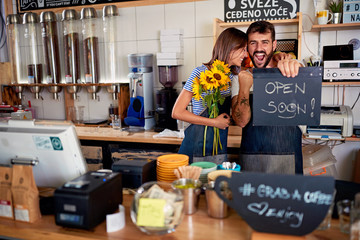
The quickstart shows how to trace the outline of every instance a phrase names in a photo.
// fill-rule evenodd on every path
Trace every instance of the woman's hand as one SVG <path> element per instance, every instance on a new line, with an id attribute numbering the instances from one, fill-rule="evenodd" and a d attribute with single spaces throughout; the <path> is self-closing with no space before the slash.
<path id="1" fill-rule="evenodd" d="M 217 128 L 225 130 L 228 126 L 229 128 L 230 120 L 230 116 L 228 114 L 224 113 L 220 114 L 219 116 L 214 119 L 214 127 L 218 127 Z"/>

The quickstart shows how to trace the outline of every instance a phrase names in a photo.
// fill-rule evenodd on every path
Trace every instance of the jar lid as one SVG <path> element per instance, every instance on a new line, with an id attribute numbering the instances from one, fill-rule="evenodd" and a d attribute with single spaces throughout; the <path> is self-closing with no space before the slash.
<path id="1" fill-rule="evenodd" d="M 62 14 L 62 21 L 69 20 L 74 20 L 78 19 L 78 15 L 76 11 L 72 9 L 67 9 L 63 11 Z"/>
<path id="2" fill-rule="evenodd" d="M 36 13 L 28 12 L 29 13 L 25 13 L 23 17 L 23 24 L 32 23 L 38 23 L 39 21 L 38 15 Z"/>
<path id="3" fill-rule="evenodd" d="M 88 7 L 90 8 L 83 8 L 81 11 L 81 20 L 86 19 L 96 18 L 97 16 L 97 14 L 95 8 L 94 8 Z"/>
<path id="4" fill-rule="evenodd" d="M 109 17 L 116 16 L 120 15 L 118 13 L 118 8 L 114 5 L 106 5 L 108 6 L 104 6 L 103 11 L 103 17 Z"/>
<path id="5" fill-rule="evenodd" d="M 6 19 L 6 23 L 7 25 L 12 24 L 21 24 L 21 19 L 20 15 L 16 14 L 9 14 Z"/>
<path id="6" fill-rule="evenodd" d="M 46 22 L 52 22 L 56 21 L 56 16 L 54 12 L 50 11 L 45 11 L 47 12 L 42 12 L 40 15 L 40 21 L 41 23 Z"/>

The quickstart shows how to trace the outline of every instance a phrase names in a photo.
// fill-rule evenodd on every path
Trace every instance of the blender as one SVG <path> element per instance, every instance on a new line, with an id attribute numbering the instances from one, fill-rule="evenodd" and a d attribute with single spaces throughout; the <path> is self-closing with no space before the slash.
<path id="1" fill-rule="evenodd" d="M 165 87 L 156 92 L 156 110 L 155 114 L 156 118 L 156 125 L 153 131 L 160 132 L 164 130 L 164 129 L 177 130 L 177 121 L 171 117 L 172 109 L 178 96 L 177 91 L 173 87 L 178 80 L 178 66 L 159 66 L 159 82 Z"/>
<path id="2" fill-rule="evenodd" d="M 130 79 L 130 104 L 127 112 L 127 116 L 124 120 L 125 124 L 129 126 L 129 130 L 138 130 L 143 129 L 148 130 L 153 128 L 155 124 L 154 112 L 153 107 L 153 54 L 128 54 L 128 61 L 130 73 L 127 75 Z"/>

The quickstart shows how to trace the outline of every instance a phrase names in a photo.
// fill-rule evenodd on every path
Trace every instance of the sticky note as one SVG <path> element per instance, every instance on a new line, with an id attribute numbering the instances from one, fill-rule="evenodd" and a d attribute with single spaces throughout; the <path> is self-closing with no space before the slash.
<path id="1" fill-rule="evenodd" d="M 164 227 L 164 207 L 166 203 L 167 202 L 163 199 L 159 199 L 141 198 L 139 201 L 138 211 L 137 218 L 137 225 L 139 226 L 160 227 Z"/>

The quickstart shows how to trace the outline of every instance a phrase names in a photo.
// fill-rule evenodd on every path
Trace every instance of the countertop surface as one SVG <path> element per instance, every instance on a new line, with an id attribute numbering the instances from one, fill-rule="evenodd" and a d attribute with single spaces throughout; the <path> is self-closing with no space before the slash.
<path id="1" fill-rule="evenodd" d="M 115 130 L 110 127 L 100 125 L 96 127 L 92 126 L 81 125 L 77 125 L 76 130 L 79 140 L 90 140 L 107 141 L 130 142 L 160 144 L 168 144 L 181 145 L 183 138 L 171 137 L 166 137 L 154 138 L 154 134 L 155 135 L 159 133 L 151 130 L 147 131 L 137 131 L 119 130 Z M 240 147 L 241 135 L 241 130 L 239 134 L 239 128 L 231 125 L 228 137 L 228 147 L 232 147 L 236 148 Z"/>
<path id="2" fill-rule="evenodd" d="M 123 204 L 125 208 L 125 217 L 126 223 L 124 229 L 110 233 L 106 233 L 106 222 L 104 221 L 93 229 L 89 230 L 62 227 L 55 224 L 55 220 L 53 215 L 46 215 L 34 223 L 28 223 L 0 218 L 0 236 L 5 236 L 15 238 L 37 240 L 65 240 L 102 239 L 122 239 L 128 240 L 151 239 L 171 240 L 200 239 L 202 240 L 207 239 L 223 239 L 254 240 L 253 230 L 248 225 L 237 213 L 232 210 L 227 218 L 223 219 L 217 219 L 208 217 L 206 210 L 206 205 L 205 196 L 201 194 L 198 210 L 194 215 L 185 215 L 180 225 L 176 228 L 175 232 L 160 236 L 150 236 L 143 233 L 132 223 L 130 216 L 130 206 L 134 195 L 124 194 Z M 265 234 L 273 238 L 265 238 L 263 237 L 255 239 L 295 239 L 318 240 L 348 240 L 350 235 L 340 232 L 338 220 L 333 219 L 331 226 L 328 230 L 321 231 L 317 230 L 312 233 L 301 238 L 286 238 L 280 235 Z"/>

